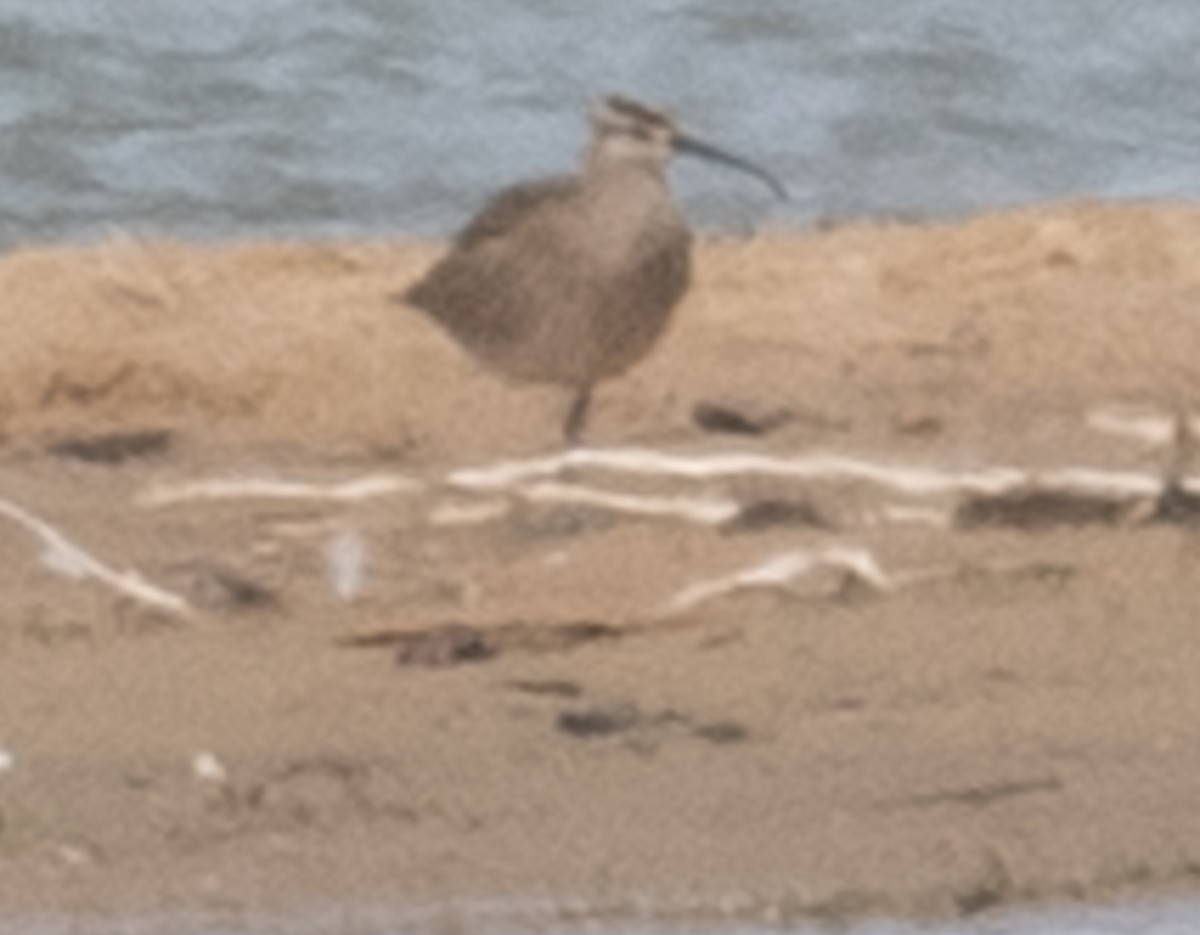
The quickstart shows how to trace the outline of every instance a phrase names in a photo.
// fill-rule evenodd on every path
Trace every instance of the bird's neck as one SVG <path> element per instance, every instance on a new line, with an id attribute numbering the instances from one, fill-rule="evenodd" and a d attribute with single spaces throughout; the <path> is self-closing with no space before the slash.
<path id="1" fill-rule="evenodd" d="M 584 195 L 594 219 L 619 227 L 644 224 L 649 219 L 665 212 L 673 214 L 674 206 L 663 166 L 628 160 L 605 160 L 595 159 L 586 165 L 582 181 Z"/>
<path id="2" fill-rule="evenodd" d="M 594 186 L 620 186 L 634 188 L 652 187 L 665 191 L 668 186 L 664 165 L 654 160 L 631 158 L 615 158 L 612 154 L 601 148 L 593 148 L 588 153 L 584 165 L 584 184 Z"/>

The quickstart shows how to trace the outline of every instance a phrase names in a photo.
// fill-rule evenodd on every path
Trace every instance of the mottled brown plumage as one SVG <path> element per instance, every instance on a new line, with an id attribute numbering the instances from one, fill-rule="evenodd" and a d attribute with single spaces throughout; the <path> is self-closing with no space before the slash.
<path id="1" fill-rule="evenodd" d="M 691 234 L 671 195 L 665 173 L 673 151 L 690 152 L 752 171 L 780 191 L 779 184 L 751 164 L 682 135 L 665 116 L 626 98 L 610 97 L 593 117 L 593 137 L 582 174 L 516 185 L 499 193 L 455 239 L 449 253 L 403 295 L 403 300 L 427 313 L 463 347 L 498 373 L 520 380 L 561 384 L 576 393 L 563 429 L 567 440 L 576 441 L 584 426 L 592 388 L 601 381 L 621 374 L 642 359 L 660 338 L 690 281 Z"/>

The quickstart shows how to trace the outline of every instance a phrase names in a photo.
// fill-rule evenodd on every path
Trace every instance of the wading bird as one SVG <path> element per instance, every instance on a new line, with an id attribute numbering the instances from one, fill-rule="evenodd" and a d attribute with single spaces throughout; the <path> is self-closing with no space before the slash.
<path id="1" fill-rule="evenodd" d="M 757 165 L 682 133 L 666 115 L 626 97 L 609 96 L 592 115 L 592 137 L 580 175 L 539 180 L 503 189 L 456 237 L 449 252 L 400 298 L 430 315 L 457 343 L 497 373 L 520 380 L 560 384 L 574 392 L 562 429 L 568 443 L 577 443 L 585 425 L 594 386 L 626 371 L 649 352 L 662 335 L 690 280 L 691 233 L 669 189 L 666 172 L 673 154 L 691 155 L 736 168 L 757 177 L 781 198 L 787 195 L 778 180 Z"/>

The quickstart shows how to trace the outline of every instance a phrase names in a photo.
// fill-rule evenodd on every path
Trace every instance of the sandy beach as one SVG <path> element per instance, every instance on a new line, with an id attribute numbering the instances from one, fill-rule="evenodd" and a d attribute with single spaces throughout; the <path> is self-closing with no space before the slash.
<path id="1" fill-rule="evenodd" d="M 938 224 L 865 224 L 700 244 L 695 284 L 666 340 L 642 366 L 598 391 L 586 448 L 564 453 L 557 435 L 566 398 L 554 389 L 510 385 L 481 370 L 422 316 L 390 301 L 438 256 L 442 245 L 393 241 L 201 245 L 116 238 L 80 248 L 27 248 L 0 259 L 0 915 L 63 913 L 94 917 L 146 912 L 297 913 L 340 905 L 540 907 L 520 925 L 619 919 L 703 922 L 968 915 L 1003 905 L 1200 890 L 1199 498 L 1185 480 L 1200 467 L 1172 434 L 1180 418 L 1200 411 L 1200 209 L 1189 205 L 1084 203 L 1045 206 Z"/>

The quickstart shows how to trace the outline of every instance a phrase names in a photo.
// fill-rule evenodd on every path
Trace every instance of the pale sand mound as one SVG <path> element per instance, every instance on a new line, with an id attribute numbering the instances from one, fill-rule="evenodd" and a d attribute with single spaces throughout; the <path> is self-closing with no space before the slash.
<path id="1" fill-rule="evenodd" d="M 915 400 L 894 398 L 893 390 L 957 404 L 985 397 L 1010 401 L 1053 396 L 1069 402 L 1097 394 L 1135 399 L 1194 399 L 1200 334 L 1194 306 L 1200 275 L 1200 211 L 1189 207 L 1084 205 L 989 216 L 958 225 L 852 227 L 827 233 L 708 244 L 699 253 L 697 284 L 679 314 L 676 327 L 649 362 L 601 391 L 596 437 L 614 440 L 681 427 L 695 400 L 724 394 L 802 406 L 842 420 L 863 404 L 874 417 L 899 416 Z M 359 444 L 403 452 L 425 444 L 441 455 L 462 446 L 487 453 L 515 438 L 519 447 L 550 444 L 565 401 L 556 391 L 510 387 L 482 374 L 420 315 L 389 300 L 435 259 L 429 246 L 386 244 L 188 246 L 120 240 L 84 250 L 32 249 L 0 259 L 0 327 L 13 336 L 0 350 L 0 418 L 9 435 L 150 426 L 230 430 L 263 439 Z"/>
<path id="2" fill-rule="evenodd" d="M 1200 682 L 1196 678 L 1196 489 L 1164 491 L 1172 415 L 1200 408 L 1200 208 L 1080 205 L 997 214 L 951 225 L 869 226 L 702 246 L 696 283 L 672 332 L 646 364 L 600 390 L 590 440 L 626 448 L 561 454 L 557 437 L 565 400 L 554 390 L 510 386 L 481 371 L 421 316 L 387 300 L 435 260 L 437 247 L 399 244 L 191 246 L 120 241 L 85 249 L 33 249 L 0 258 L 0 852 L 0 918 L 17 911 L 205 910 L 234 928 L 241 912 L 333 910 L 330 927 L 355 928 L 354 906 L 434 905 L 421 926 L 468 927 L 485 896 L 500 914 L 772 921 L 879 913 L 967 913 L 1018 900 L 1104 897 L 1200 880 Z M 1144 431 L 1112 407 L 1132 403 L 1159 417 Z"/>

